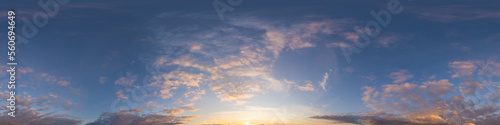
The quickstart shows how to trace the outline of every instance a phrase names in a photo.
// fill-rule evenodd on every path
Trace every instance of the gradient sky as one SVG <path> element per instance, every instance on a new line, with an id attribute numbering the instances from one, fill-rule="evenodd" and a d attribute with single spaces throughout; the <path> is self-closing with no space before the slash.
<path id="1" fill-rule="evenodd" d="M 7 22 L 7 10 L 12 9 L 16 10 L 17 36 L 26 37 L 26 42 L 18 45 L 19 72 L 16 92 L 18 96 L 18 117 L 0 116 L 0 122 L 10 124 L 87 124 L 91 125 L 110 124 L 232 124 L 240 125 L 253 124 L 482 124 L 500 123 L 500 28 L 500 2 L 491 0 L 485 1 L 447 0 L 400 0 L 401 13 L 391 13 L 390 21 L 370 38 L 371 42 L 365 47 L 355 46 L 363 38 L 355 32 L 377 32 L 373 27 L 364 29 L 370 21 L 379 22 L 370 12 L 387 11 L 390 0 L 377 1 L 325 0 L 308 1 L 304 0 L 256 1 L 244 0 L 239 4 L 233 6 L 225 0 L 171 1 L 132 1 L 128 0 L 102 1 L 95 0 L 85 1 L 72 0 L 65 4 L 57 4 L 58 11 L 53 17 L 49 17 L 46 25 L 39 27 L 33 37 L 29 38 L 23 34 L 24 18 L 33 23 L 33 15 L 44 10 L 37 1 L 7 1 L 1 5 L 0 16 Z M 223 20 L 213 6 L 218 1 L 232 10 L 222 14 Z M 7 86 L 1 85 L 2 108 L 6 108 Z M 347 59 L 345 50 L 357 48 L 360 53 L 354 53 Z M 2 70 L 0 74 L 5 84 L 9 74 Z M 6 37 L 7 33 L 2 31 L 0 37 Z M 1 27 L 7 27 L 7 23 L 2 23 Z M 3 46 L 0 51 L 8 51 Z M 0 67 L 6 68 L 5 62 Z"/>

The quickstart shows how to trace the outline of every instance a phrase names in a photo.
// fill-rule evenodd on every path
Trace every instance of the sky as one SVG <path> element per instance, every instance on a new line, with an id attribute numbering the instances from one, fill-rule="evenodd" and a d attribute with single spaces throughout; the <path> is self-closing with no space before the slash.
<path id="1" fill-rule="evenodd" d="M 178 124 L 199 125 L 289 125 L 418 124 L 460 124 L 475 125 L 500 123 L 500 2 L 491 0 L 479 1 L 457 0 L 381 0 L 377 1 L 367 0 L 276 0 L 272 1 L 254 0 L 170 0 L 166 1 L 96 0 L 81 1 L 73 0 L 12 0 L 2 2 L 0 13 L 2 27 L 8 27 L 8 11 L 13 9 L 16 14 L 16 55 L 17 59 L 16 108 L 16 118 L 7 115 L 9 92 L 7 85 L 9 74 L 6 70 L 1 70 L 0 75 L 4 84 L 0 86 L 2 113 L 0 120 L 2 124 L 111 125 L 174 125 Z M 8 69 L 6 54 L 1 69 Z M 0 32 L 0 37 L 7 38 L 7 30 Z M 8 51 L 8 47 L 1 47 L 0 51 Z"/>

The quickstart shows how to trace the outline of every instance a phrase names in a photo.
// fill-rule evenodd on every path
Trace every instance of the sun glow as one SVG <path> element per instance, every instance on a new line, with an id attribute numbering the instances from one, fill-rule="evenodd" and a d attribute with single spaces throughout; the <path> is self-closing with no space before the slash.
<path id="1" fill-rule="evenodd" d="M 244 125 L 252 125 L 254 124 L 250 124 L 249 122 L 240 122 Z"/>

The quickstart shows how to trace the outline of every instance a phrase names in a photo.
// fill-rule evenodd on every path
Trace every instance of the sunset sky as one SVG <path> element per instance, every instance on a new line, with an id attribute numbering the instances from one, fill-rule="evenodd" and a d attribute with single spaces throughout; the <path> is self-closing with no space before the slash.
<path id="1" fill-rule="evenodd" d="M 33 18 L 38 14 L 46 14 L 45 0 L 33 1 L 2 1 L 0 13 L 2 27 L 7 27 L 7 11 L 13 9 L 16 13 L 16 35 L 26 39 L 18 39 L 17 52 L 18 68 L 16 92 L 18 96 L 16 118 L 7 116 L 8 74 L 4 69 L 0 71 L 3 83 L 0 87 L 2 100 L 0 122 L 7 124 L 44 124 L 117 125 L 132 124 L 136 125 L 213 124 L 249 125 L 266 124 L 274 125 L 385 124 L 491 124 L 500 123 L 500 1 L 434 0 L 277 0 L 270 1 L 256 0 L 229 1 L 223 0 L 171 0 L 167 1 L 95 0 L 85 1 L 71 0 L 67 3 L 55 0 L 49 9 L 57 8 L 54 15 L 45 15 L 46 24 L 42 26 L 43 18 Z M 5 54 L 0 67 L 7 69 L 7 54 Z M 5 30 L 0 33 L 6 46 L 7 34 Z M 0 47 L 0 51 L 6 52 L 8 47 Z M 28 25 L 35 26 L 35 32 Z"/>

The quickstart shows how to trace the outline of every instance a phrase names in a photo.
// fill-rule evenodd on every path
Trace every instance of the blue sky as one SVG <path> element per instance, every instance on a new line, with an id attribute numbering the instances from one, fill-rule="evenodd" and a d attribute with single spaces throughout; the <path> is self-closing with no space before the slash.
<path id="1" fill-rule="evenodd" d="M 33 15 L 45 10 L 35 1 L 10 1 L 3 4 L 0 17 L 6 18 L 8 9 L 14 9 L 16 13 L 18 36 L 27 38 L 27 42 L 18 45 L 19 72 L 18 77 L 19 117 L 0 116 L 0 121 L 25 124 L 252 124 L 400 124 L 408 123 L 425 124 L 485 124 L 498 122 L 499 110 L 500 49 L 500 13 L 498 1 L 417 1 L 413 0 L 355 1 L 340 0 L 336 1 L 319 0 L 315 1 L 243 1 L 239 4 L 228 7 L 235 9 L 219 15 L 213 5 L 214 1 L 73 1 L 64 4 L 56 1 L 58 10 L 54 17 L 47 17 L 47 23 L 42 26 L 35 24 L 37 31 L 30 39 L 23 27 L 28 25 L 23 18 L 34 24 Z M 400 13 L 390 12 L 391 17 L 386 26 L 379 27 L 379 34 L 370 36 L 371 42 L 365 47 L 355 46 L 364 38 L 355 32 L 374 33 L 377 29 L 364 27 L 371 21 L 381 25 L 370 12 L 388 12 L 388 3 L 399 2 Z M 359 53 L 354 53 L 347 59 L 345 49 L 359 48 Z M 7 73 L 2 71 L 2 78 L 7 79 Z M 1 86 L 2 92 L 7 91 L 6 86 Z M 229 6 L 228 1 L 220 0 Z"/>

